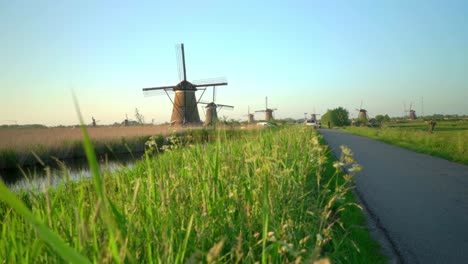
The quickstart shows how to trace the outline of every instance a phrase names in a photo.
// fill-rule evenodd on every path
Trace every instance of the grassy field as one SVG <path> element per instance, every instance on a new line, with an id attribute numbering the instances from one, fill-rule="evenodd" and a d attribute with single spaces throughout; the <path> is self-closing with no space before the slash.
<path id="1" fill-rule="evenodd" d="M 223 131 L 213 143 L 191 144 L 183 147 L 179 138 L 172 138 L 163 155 L 149 155 L 132 168 L 111 175 L 105 172 L 101 175 L 89 144 L 87 152 L 94 180 L 65 183 L 53 189 L 44 187 L 42 192 L 11 194 L 0 182 L 0 197 L 4 202 L 0 204 L 0 255 L 5 263 L 55 263 L 65 261 L 80 263 L 90 262 L 105 263 L 257 263 L 311 262 L 320 259 L 334 263 L 385 263 L 386 259 L 379 252 L 379 248 L 363 227 L 364 218 L 355 202 L 351 191 L 352 175 L 343 175 L 340 168 L 342 164 L 334 161 L 326 146 L 322 145 L 320 137 L 313 129 L 301 126 L 245 133 L 245 137 L 229 138 Z M 349 156 L 342 160 L 346 163 L 354 162 Z M 15 199 L 18 194 L 23 203 Z"/>
<path id="2" fill-rule="evenodd" d="M 468 121 L 438 121 L 434 131 L 432 134 L 428 132 L 428 124 L 420 121 L 413 121 L 404 123 L 390 123 L 381 128 L 357 127 L 346 127 L 344 130 L 354 134 L 365 136 L 410 149 L 418 152 L 436 156 L 453 161 L 461 163 L 468 164 Z"/>

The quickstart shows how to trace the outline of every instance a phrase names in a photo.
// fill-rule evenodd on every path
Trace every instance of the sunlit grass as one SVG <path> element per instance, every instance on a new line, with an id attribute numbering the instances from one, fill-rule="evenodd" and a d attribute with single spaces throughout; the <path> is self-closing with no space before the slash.
<path id="1" fill-rule="evenodd" d="M 468 164 L 468 126 L 464 123 L 454 123 L 446 124 L 439 122 L 432 134 L 427 131 L 427 125 L 423 123 L 417 123 L 414 125 L 403 125 L 399 126 L 378 128 L 358 127 L 347 127 L 344 130 L 354 134 L 365 136 L 403 147 L 423 153 L 436 156 L 453 161 L 461 163 Z"/>
<path id="2" fill-rule="evenodd" d="M 186 139 L 178 140 L 161 155 L 152 151 L 131 169 L 125 169 L 112 174 L 99 171 L 88 140 L 85 141 L 89 160 L 93 173 L 93 180 L 71 181 L 52 188 L 43 187 L 41 192 L 23 192 L 19 195 L 33 216 L 71 248 L 93 262 L 165 263 L 208 262 L 236 263 L 312 261 L 321 258 L 328 258 L 334 263 L 381 263 L 385 261 L 372 239 L 352 236 L 356 229 L 362 230 L 362 219 L 353 219 L 361 214 L 353 202 L 350 191 L 352 178 L 336 171 L 327 148 L 320 144 L 320 136 L 312 129 L 305 127 L 291 127 L 278 130 L 254 131 L 232 139 L 226 132 L 220 132 L 215 142 L 195 144 Z M 38 262 L 61 262 L 60 253 L 55 250 L 54 243 L 46 240 L 9 204 L 2 203 L 0 207 L 0 255 L 7 263 Z"/>

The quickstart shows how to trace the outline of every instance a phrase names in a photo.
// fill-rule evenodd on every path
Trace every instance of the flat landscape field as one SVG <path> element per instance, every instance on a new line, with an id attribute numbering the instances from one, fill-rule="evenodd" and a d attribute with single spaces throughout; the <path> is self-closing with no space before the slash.
<path id="1" fill-rule="evenodd" d="M 468 164 L 468 121 L 438 121 L 432 134 L 428 132 L 428 123 L 423 121 L 410 121 L 402 123 L 386 123 L 382 128 L 359 127 L 347 127 L 343 130 L 358 135 L 365 136 L 410 149 L 419 152 L 439 157 L 464 164 Z"/>

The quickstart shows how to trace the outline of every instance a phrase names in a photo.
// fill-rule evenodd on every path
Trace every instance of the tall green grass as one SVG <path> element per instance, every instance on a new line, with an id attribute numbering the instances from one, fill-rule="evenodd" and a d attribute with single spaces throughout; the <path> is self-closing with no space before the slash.
<path id="1" fill-rule="evenodd" d="M 396 145 L 422 153 L 440 157 L 449 160 L 465 164 L 468 164 L 468 127 L 465 125 L 443 125 L 443 122 L 440 127 L 436 126 L 434 133 L 428 133 L 427 130 L 422 130 L 422 125 L 410 126 L 409 125 L 394 127 L 373 128 L 363 127 L 348 127 L 343 130 L 351 133 L 376 139 L 387 143 Z"/>
<path id="2" fill-rule="evenodd" d="M 144 159 L 132 168 L 110 174 L 99 170 L 94 153 L 84 130 L 86 151 L 93 174 L 93 180 L 76 182 L 70 181 L 51 189 L 44 186 L 42 192 L 23 192 L 18 194 L 23 203 L 10 201 L 3 191 L 0 197 L 6 203 L 0 203 L 0 258 L 7 263 L 38 262 L 58 263 L 68 255 L 59 249 L 64 248 L 78 257 L 84 256 L 92 262 L 105 263 L 183 263 L 187 262 L 228 263 L 310 262 L 322 258 L 328 258 L 334 263 L 382 263 L 386 261 L 378 252 L 378 248 L 363 228 L 362 215 L 353 201 L 351 191 L 352 176 L 341 174 L 340 163 L 335 170 L 328 148 L 320 143 L 320 136 L 312 129 L 300 126 L 274 130 L 264 130 L 240 134 L 233 138 L 221 131 L 213 142 L 197 144 L 175 138 L 172 145 L 166 147 L 163 155 L 154 155 L 160 148 L 148 152 Z M 37 227 L 28 220 L 32 217 L 51 234 L 44 237 Z M 24 204 L 24 209 L 20 210 L 14 204 Z M 356 234 L 363 231 L 364 236 Z"/>

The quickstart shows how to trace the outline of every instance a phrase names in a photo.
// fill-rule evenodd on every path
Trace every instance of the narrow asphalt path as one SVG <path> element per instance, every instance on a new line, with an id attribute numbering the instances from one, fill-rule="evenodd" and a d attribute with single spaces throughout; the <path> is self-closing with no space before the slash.
<path id="1" fill-rule="evenodd" d="M 338 158 L 341 154 L 340 145 L 346 145 L 353 151 L 355 159 L 365 169 L 356 176 L 356 190 L 368 209 L 390 241 L 403 263 L 468 263 L 468 166 L 425 155 L 364 137 L 358 136 L 335 130 L 321 129 L 320 132 Z"/>

